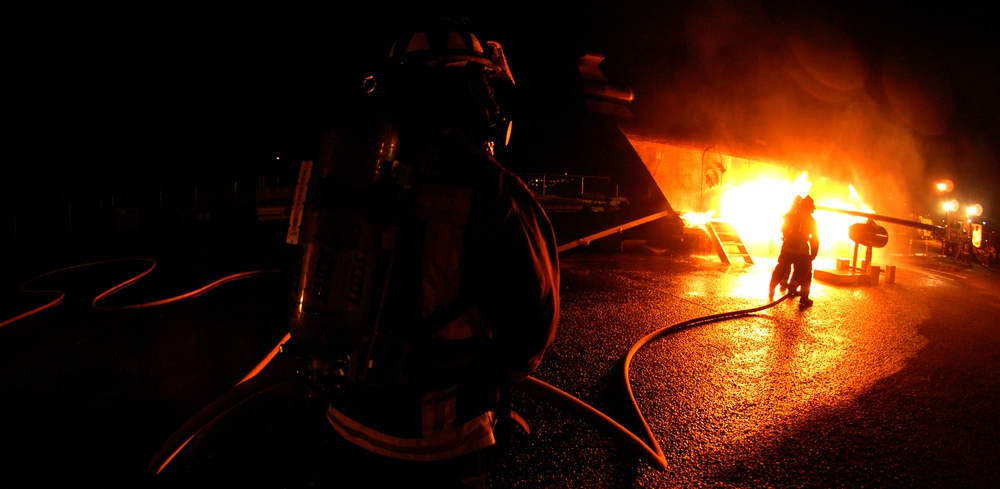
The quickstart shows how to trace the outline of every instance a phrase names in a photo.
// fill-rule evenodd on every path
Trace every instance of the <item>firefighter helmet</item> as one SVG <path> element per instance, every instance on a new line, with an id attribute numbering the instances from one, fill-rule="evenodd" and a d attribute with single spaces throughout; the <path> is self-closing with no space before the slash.
<path id="1" fill-rule="evenodd" d="M 513 85 L 514 81 L 508 65 L 501 45 L 495 41 L 482 42 L 476 34 L 470 30 L 466 21 L 446 18 L 437 18 L 426 24 L 404 28 L 394 40 L 389 55 L 390 63 L 401 68 L 413 66 L 427 66 L 449 68 L 459 68 L 477 64 L 490 79 L 504 79 Z"/>
<path id="2" fill-rule="evenodd" d="M 501 108 L 500 99 L 509 96 L 514 81 L 501 44 L 493 40 L 482 41 L 465 20 L 448 18 L 433 18 L 428 20 L 419 20 L 403 27 L 393 39 L 388 58 L 375 75 L 365 78 L 364 91 L 377 95 L 384 108 L 404 129 L 429 122 L 443 122 L 458 126 L 472 137 L 488 143 L 508 143 L 510 122 Z"/>
<path id="3" fill-rule="evenodd" d="M 812 213 L 816 207 L 814 201 L 811 196 L 807 196 L 803 198 L 800 205 L 804 207 L 804 210 L 808 213 Z"/>

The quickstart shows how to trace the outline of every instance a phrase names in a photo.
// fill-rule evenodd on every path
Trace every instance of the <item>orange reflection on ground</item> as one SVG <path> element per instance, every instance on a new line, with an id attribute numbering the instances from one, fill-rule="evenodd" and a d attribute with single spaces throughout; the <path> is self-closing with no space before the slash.
<path id="1" fill-rule="evenodd" d="M 811 379 L 833 370 L 844 361 L 849 346 L 851 342 L 839 328 L 834 327 L 822 328 L 818 322 L 811 325 L 809 337 L 804 341 L 796 345 L 797 349 L 795 362 L 799 367 L 799 376 L 804 379 Z"/>
<path id="2" fill-rule="evenodd" d="M 766 361 L 771 351 L 771 344 L 774 334 L 773 325 L 769 326 L 762 323 L 745 325 L 733 332 L 732 336 L 736 342 L 745 344 L 743 348 L 735 353 L 733 360 L 735 366 L 743 375 L 758 378 L 770 372 Z"/>
<path id="3" fill-rule="evenodd" d="M 794 297 L 757 316 L 708 326 L 698 332 L 705 356 L 692 358 L 701 363 L 700 367 L 683 366 L 699 373 L 699 388 L 693 402 L 730 442 L 754 438 L 767 428 L 760 421 L 789 425 L 814 411 L 817 406 L 837 406 L 862 394 L 878 382 L 898 372 L 927 342 L 915 329 L 926 317 L 927 311 L 918 309 L 891 311 L 891 320 L 884 316 L 888 311 L 866 308 L 864 303 L 871 289 L 850 290 L 815 282 L 812 296 L 824 310 L 824 314 L 802 314 Z M 769 275 L 775 259 L 763 258 L 751 266 L 726 268 L 724 279 L 712 282 L 697 277 L 689 283 L 708 297 L 722 297 L 764 301 Z M 877 356 L 873 346 L 887 342 L 902 345 L 891 357 Z M 889 319 L 897 326 L 893 328 L 873 327 Z M 840 320 L 846 315 L 854 316 L 852 321 Z M 874 326 L 858 328 L 859 323 Z"/>

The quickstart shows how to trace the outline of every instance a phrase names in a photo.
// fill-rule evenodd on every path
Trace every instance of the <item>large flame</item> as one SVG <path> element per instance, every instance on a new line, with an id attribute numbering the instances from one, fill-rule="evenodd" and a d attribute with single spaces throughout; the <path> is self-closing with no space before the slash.
<path id="1" fill-rule="evenodd" d="M 807 172 L 801 172 L 794 181 L 765 176 L 726 188 L 722 193 L 718 213 L 713 210 L 699 213 L 693 212 L 683 213 L 682 218 L 691 226 L 700 226 L 712 219 L 724 220 L 734 225 L 752 256 L 776 257 L 781 248 L 781 229 L 783 216 L 789 209 L 796 195 L 801 196 L 811 195 L 817 206 L 873 213 L 873 209 L 865 203 L 853 185 L 822 179 L 811 181 Z M 836 258 L 851 258 L 856 244 L 848 237 L 848 229 L 852 223 L 863 222 L 863 218 L 833 212 L 817 211 L 813 214 L 819 226 L 820 250 L 817 266 L 834 267 Z"/>

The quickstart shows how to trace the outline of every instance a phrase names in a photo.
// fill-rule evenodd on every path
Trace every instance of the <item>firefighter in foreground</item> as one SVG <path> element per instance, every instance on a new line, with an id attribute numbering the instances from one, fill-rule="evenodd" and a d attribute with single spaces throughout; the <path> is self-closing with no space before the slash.
<path id="1" fill-rule="evenodd" d="M 373 108 L 369 116 L 355 117 L 329 133 L 311 176 L 298 246 L 300 267 L 290 322 L 290 343 L 307 353 L 314 378 L 331 396 L 326 416 L 337 444 L 343 442 L 343 456 L 335 461 L 348 487 L 416 486 L 443 487 L 485 487 L 489 461 L 510 437 L 509 388 L 533 373 L 554 338 L 559 318 L 559 272 L 555 238 L 547 216 L 522 181 L 499 164 L 494 152 L 507 143 L 510 127 L 500 96 L 515 83 L 500 44 L 478 38 L 462 21 L 434 19 L 403 30 L 395 39 L 386 63 L 364 82 L 364 101 Z"/>

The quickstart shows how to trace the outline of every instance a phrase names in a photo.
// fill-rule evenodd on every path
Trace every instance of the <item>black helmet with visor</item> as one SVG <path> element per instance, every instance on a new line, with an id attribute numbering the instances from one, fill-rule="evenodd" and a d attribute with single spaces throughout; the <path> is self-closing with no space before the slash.
<path id="1" fill-rule="evenodd" d="M 488 143 L 506 144 L 509 138 L 510 122 L 501 108 L 500 94 L 508 94 L 515 83 L 500 43 L 490 40 L 483 41 L 470 28 L 467 21 L 448 18 L 434 18 L 415 22 L 403 27 L 394 38 L 386 61 L 375 75 L 365 78 L 364 91 L 377 96 L 384 109 L 402 128 L 432 125 L 448 125 L 465 132 L 472 138 Z"/>

